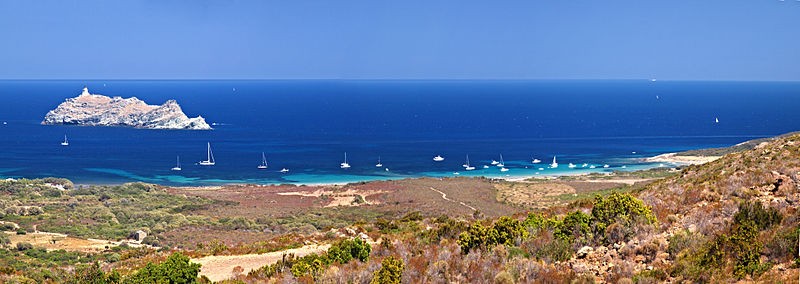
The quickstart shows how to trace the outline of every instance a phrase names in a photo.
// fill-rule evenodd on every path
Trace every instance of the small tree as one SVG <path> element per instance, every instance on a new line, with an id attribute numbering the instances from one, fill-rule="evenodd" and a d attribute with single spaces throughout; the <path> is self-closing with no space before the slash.
<path id="1" fill-rule="evenodd" d="M 125 283 L 174 283 L 178 284 L 189 283 L 197 283 L 197 278 L 200 268 L 200 264 L 191 263 L 189 257 L 176 252 L 167 258 L 164 263 L 158 264 L 149 263 L 144 267 L 135 272 L 130 278 L 126 279 Z"/>
<path id="2" fill-rule="evenodd" d="M 370 283 L 373 284 L 397 284 L 401 283 L 402 277 L 403 272 L 405 267 L 402 259 L 396 258 L 393 256 L 389 256 L 381 261 L 381 268 L 375 272 L 374 277 Z"/>

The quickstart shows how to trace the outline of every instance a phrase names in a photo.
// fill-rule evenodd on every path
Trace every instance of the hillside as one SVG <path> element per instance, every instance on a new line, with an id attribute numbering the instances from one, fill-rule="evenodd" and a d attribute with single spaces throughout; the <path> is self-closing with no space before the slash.
<path id="1" fill-rule="evenodd" d="M 207 277 L 229 283 L 299 282 L 340 283 L 400 282 L 521 283 L 607 282 L 612 283 L 704 282 L 795 282 L 798 274 L 798 228 L 800 224 L 800 134 L 792 134 L 761 142 L 753 149 L 730 153 L 715 161 L 674 170 L 647 171 L 608 178 L 588 176 L 514 182 L 479 179 L 416 179 L 320 187 L 242 185 L 214 188 L 172 188 L 141 184 L 77 187 L 62 179 L 0 181 L 1 218 L 6 233 L 0 235 L 0 281 L 9 282 L 63 283 L 91 275 L 103 275 L 105 283 L 135 283 L 145 276 L 166 277 L 176 269 L 189 279 L 208 281 Z M 136 229 L 151 234 L 143 241 L 123 240 Z M 190 263 L 206 264 L 205 270 Z M 84 242 L 88 238 L 105 239 Z M 141 243 L 153 245 L 136 248 Z"/>

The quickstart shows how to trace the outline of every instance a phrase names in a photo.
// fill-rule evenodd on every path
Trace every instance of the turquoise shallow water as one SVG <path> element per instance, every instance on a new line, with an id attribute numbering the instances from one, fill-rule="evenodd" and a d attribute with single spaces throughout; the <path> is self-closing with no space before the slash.
<path id="1" fill-rule="evenodd" d="M 455 176 L 517 177 L 585 173 L 593 170 L 567 167 L 567 163 L 611 164 L 609 169 L 598 168 L 593 171 L 630 170 L 659 166 L 638 162 L 643 157 L 691 149 L 727 146 L 752 139 L 798 130 L 800 83 L 597 81 L 294 81 L 0 81 L 0 122 L 0 173 L 0 177 L 67 177 L 78 183 L 119 183 L 137 181 L 186 186 L 237 183 L 276 184 L 340 183 L 426 176 L 436 177 Z M 189 116 L 201 115 L 217 125 L 213 131 L 172 131 L 119 128 L 38 125 L 45 113 L 67 98 L 77 96 L 85 84 L 92 93 L 126 97 L 134 96 L 156 105 L 175 98 Z M 217 165 L 211 168 L 194 165 L 204 159 L 208 142 L 212 143 Z M 502 154 L 510 171 L 502 173 L 497 169 L 481 169 Z M 461 167 L 467 154 L 477 170 L 468 172 Z M 256 170 L 264 151 L 270 167 L 266 170 Z M 179 155 L 184 169 L 179 172 L 169 171 Z M 554 170 L 545 167 L 556 154 L 561 166 Z M 338 168 L 346 151 L 351 169 Z M 59 146 L 65 134 L 70 137 L 70 147 Z M 379 156 L 389 171 L 374 167 Z M 434 155 L 446 156 L 445 162 L 432 162 Z M 543 160 L 541 165 L 530 164 L 533 157 Z M 281 168 L 291 169 L 287 174 L 278 173 Z"/>

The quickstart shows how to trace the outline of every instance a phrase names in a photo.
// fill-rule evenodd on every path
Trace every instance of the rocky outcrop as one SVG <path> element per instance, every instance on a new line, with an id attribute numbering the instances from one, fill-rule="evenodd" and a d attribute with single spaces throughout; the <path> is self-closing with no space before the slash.
<path id="1" fill-rule="evenodd" d="M 150 129 L 173 129 L 206 130 L 212 129 L 201 116 L 190 118 L 185 115 L 175 100 L 170 100 L 162 105 L 149 105 L 135 97 L 124 99 L 120 97 L 109 97 L 97 94 L 90 94 L 87 88 L 84 88 L 82 94 L 77 97 L 68 99 L 55 109 L 48 112 L 42 122 L 43 125 L 54 125 L 61 124 L 95 126 L 119 126 Z"/>

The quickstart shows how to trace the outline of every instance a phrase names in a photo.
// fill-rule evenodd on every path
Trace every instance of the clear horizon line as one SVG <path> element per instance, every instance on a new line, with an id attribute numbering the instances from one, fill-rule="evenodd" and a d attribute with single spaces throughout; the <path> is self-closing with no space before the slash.
<path id="1" fill-rule="evenodd" d="M 655 83 L 662 81 L 665 82 L 800 82 L 800 79 L 796 80 L 786 80 L 776 79 L 772 80 L 762 79 L 670 79 L 648 78 L 608 78 L 604 79 L 590 78 L 585 79 L 573 78 L 15 78 L 0 78 L 0 81 L 650 81 L 656 79 Z"/>

